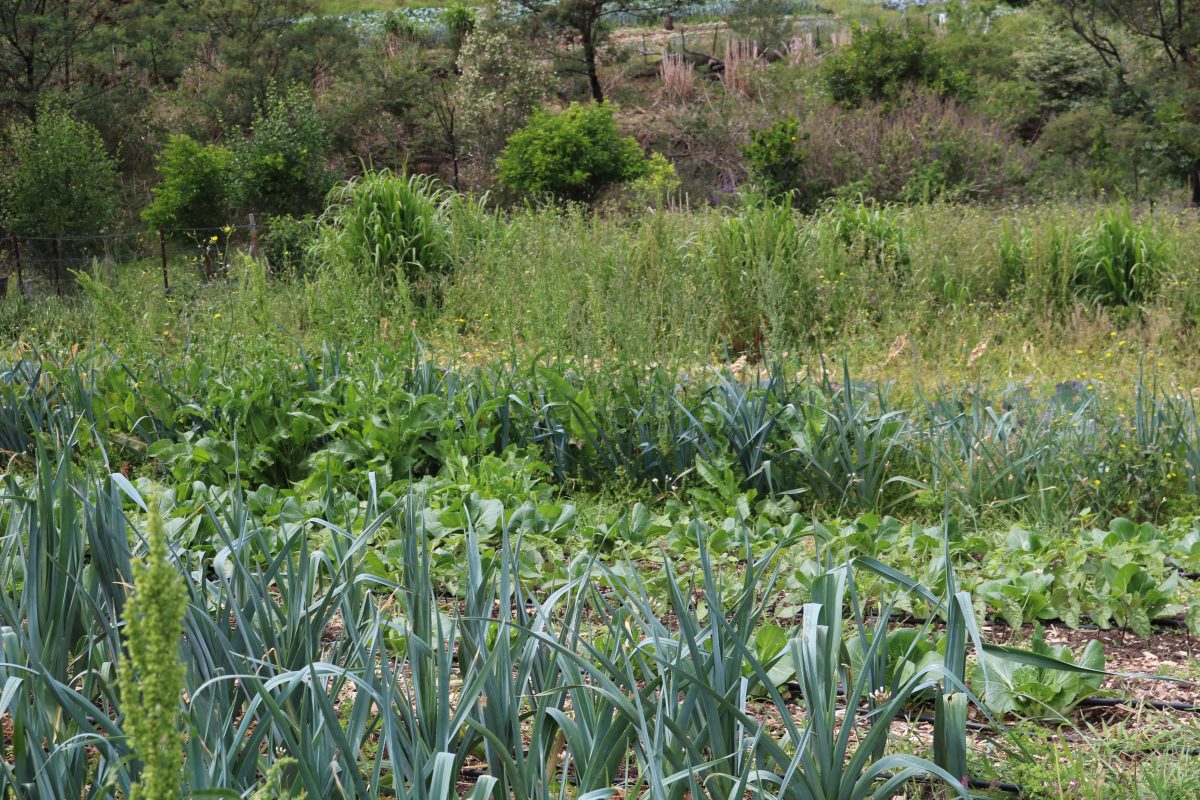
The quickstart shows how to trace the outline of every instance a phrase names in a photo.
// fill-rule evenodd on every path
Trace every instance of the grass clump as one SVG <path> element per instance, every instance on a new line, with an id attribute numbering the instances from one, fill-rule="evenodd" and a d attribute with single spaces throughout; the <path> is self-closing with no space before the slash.
<path id="1" fill-rule="evenodd" d="M 1134 221 L 1128 207 L 1101 209 L 1092 225 L 1085 228 L 1077 235 L 1074 250 L 1075 267 L 1074 285 L 1081 299 L 1099 306 L 1131 306 L 1145 301 L 1153 296 L 1167 258 L 1165 245 L 1151 220 Z"/>
<path id="2" fill-rule="evenodd" d="M 452 196 L 433 179 L 424 175 L 399 175 L 383 170 L 369 172 L 335 187 L 329 195 L 330 206 L 321 220 L 314 255 L 330 266 L 389 286 L 406 288 L 419 303 L 426 304 L 437 296 L 440 279 L 452 266 L 447 215 Z"/>

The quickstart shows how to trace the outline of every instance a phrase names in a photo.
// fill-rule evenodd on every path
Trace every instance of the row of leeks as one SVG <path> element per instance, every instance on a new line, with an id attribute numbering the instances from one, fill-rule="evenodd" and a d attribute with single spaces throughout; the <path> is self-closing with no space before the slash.
<path id="1" fill-rule="evenodd" d="M 799 629 L 785 635 L 765 618 L 764 601 L 775 589 L 781 544 L 725 574 L 711 564 L 702 545 L 696 568 L 664 558 L 667 594 L 654 598 L 632 564 L 587 563 L 555 590 L 543 594 L 522 580 L 521 541 L 503 530 L 489 548 L 473 534 L 452 595 L 434 581 L 420 493 L 382 509 L 373 493 L 359 512 L 264 525 L 234 494 L 224 506 L 205 509 L 220 539 L 214 558 L 175 548 L 169 556 L 187 593 L 179 652 L 187 677 L 178 708 L 181 792 L 188 797 L 252 797 L 268 778 L 283 796 L 446 800 L 464 793 L 476 798 L 602 798 L 616 793 L 657 799 L 758 797 L 818 800 L 890 797 L 898 785 L 917 777 L 944 783 L 952 795 L 967 798 L 966 711 L 979 702 L 964 682 L 969 648 L 1032 662 L 1050 659 L 983 644 L 968 599 L 949 579 L 940 597 L 874 560 L 829 565 L 813 583 Z M 128 797 L 151 753 L 131 752 L 125 727 L 141 710 L 124 702 L 118 679 L 125 665 L 122 619 L 136 559 L 147 550 L 140 526 L 147 500 L 120 474 L 90 481 L 62 458 L 40 451 L 32 477 L 7 476 L 0 514 L 0 709 L 6 732 L 0 768 L 0 794 L 22 798 Z M 915 669 L 894 669 L 887 654 L 889 603 L 858 596 L 854 575 L 865 568 L 890 579 L 898 592 L 919 592 L 939 610 L 948 635 L 945 657 Z M 932 695 L 936 706 L 936 736 L 930 758 L 889 750 L 889 725 L 914 703 Z M 362 567 L 375 537 L 386 528 L 404 538 L 402 570 L 389 581 Z M 692 534 L 703 541 L 707 526 L 695 521 Z"/>

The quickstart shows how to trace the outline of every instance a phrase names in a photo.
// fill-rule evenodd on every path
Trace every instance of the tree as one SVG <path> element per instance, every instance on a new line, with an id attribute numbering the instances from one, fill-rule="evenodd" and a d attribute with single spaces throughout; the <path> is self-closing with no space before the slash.
<path id="1" fill-rule="evenodd" d="M 158 162 L 161 183 L 154 189 L 154 199 L 142 213 L 143 219 L 153 228 L 159 230 L 178 228 L 215 228 L 228 221 L 228 207 L 226 191 L 231 155 L 226 148 L 216 145 L 201 145 L 186 135 L 177 135 L 171 137 Z"/>
<path id="2" fill-rule="evenodd" d="M 604 98 L 597 67 L 598 50 L 610 30 L 610 20 L 617 15 L 632 15 L 649 16 L 663 13 L 678 6 L 680 0 L 516 0 L 517 4 L 529 11 L 535 24 L 543 24 L 566 35 L 569 39 L 578 41 L 581 51 L 582 70 L 587 78 L 592 98 L 597 102 L 602 102 Z"/>
<path id="3" fill-rule="evenodd" d="M 1093 49 L 1110 69 L 1117 74 L 1125 90 L 1123 100 L 1156 124 L 1165 145 L 1171 150 L 1177 168 L 1190 184 L 1190 203 L 1200 207 L 1200 0 L 1046 0 L 1051 12 Z M 1117 36 L 1113 28 L 1124 30 L 1128 37 Z"/>
<path id="4" fill-rule="evenodd" d="M 795 22 L 793 16 L 797 6 L 794 0 L 735 0 L 728 22 L 732 30 L 742 36 L 751 40 L 763 52 L 774 49 L 785 51 L 795 30 Z"/>
<path id="5" fill-rule="evenodd" d="M 195 3 L 190 0 L 134 0 L 123 4 L 115 22 L 115 33 L 121 44 L 122 53 L 152 85 L 173 85 L 184 72 L 193 56 L 202 30 Z"/>
<path id="6" fill-rule="evenodd" d="M 52 88 L 68 91 L 72 88 L 77 60 L 95 44 L 100 29 L 120 5 L 119 0 L 0 0 L 0 85 L 4 104 L 21 112 L 31 120 L 35 118 L 45 92 Z"/>
<path id="7" fill-rule="evenodd" d="M 848 107 L 858 106 L 868 101 L 896 101 L 906 89 L 915 85 L 932 87 L 944 96 L 967 93 L 968 78 L 964 72 L 954 69 L 926 38 L 912 32 L 893 30 L 880 25 L 870 29 L 854 31 L 851 44 L 826 59 L 822 65 L 822 79 L 833 101 Z"/>
<path id="8" fill-rule="evenodd" d="M 454 95 L 456 108 L 461 109 L 461 141 L 486 163 L 498 154 L 509 137 L 524 125 L 529 115 L 546 101 L 550 94 L 550 73 L 548 68 L 525 43 L 512 36 L 504 29 L 493 25 L 481 25 L 467 37 L 458 59 L 458 68 L 461 73 Z"/>
<path id="9" fill-rule="evenodd" d="M 590 202 L 604 187 L 642 177 L 650 165 L 633 138 L 620 135 L 612 107 L 606 104 L 573 104 L 558 115 L 544 110 L 534 113 L 527 126 L 513 135 L 498 162 L 500 180 L 512 189 L 536 196 L 552 195 L 560 200 Z"/>
<path id="10" fill-rule="evenodd" d="M 210 39 L 203 64 L 219 78 L 211 95 L 211 104 L 220 110 L 225 119 L 242 126 L 269 103 L 273 87 L 297 83 L 310 85 L 320 77 L 357 58 L 358 42 L 354 32 L 340 19 L 319 15 L 319 4 L 313 0 L 199 0 L 198 13 Z"/>
<path id="11" fill-rule="evenodd" d="M 76 119 L 63 107 L 43 104 L 34 121 L 17 124 L 11 131 L 11 154 L 4 171 L 3 215 L 5 227 L 11 232 L 27 236 L 52 236 L 60 239 L 65 236 L 96 234 L 112 221 L 116 171 L 96 129 Z"/>
<path id="12" fill-rule="evenodd" d="M 333 181 L 325 162 L 329 138 L 323 122 L 317 113 L 311 93 L 297 85 L 285 94 L 268 99 L 267 110 L 257 115 L 252 123 L 250 135 L 237 138 L 233 144 L 230 168 L 230 195 L 234 205 L 241 209 L 267 214 L 288 214 L 300 216 L 320 208 Z"/>

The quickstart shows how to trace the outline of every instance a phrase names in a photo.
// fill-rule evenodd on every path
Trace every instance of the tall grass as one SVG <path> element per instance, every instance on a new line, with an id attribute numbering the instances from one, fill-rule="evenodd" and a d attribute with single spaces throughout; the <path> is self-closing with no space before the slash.
<path id="1" fill-rule="evenodd" d="M 163 297 L 158 264 L 124 266 L 110 279 L 85 281 L 83 297 L 0 302 L 0 335 L 62 349 L 99 340 L 125 354 L 291 351 L 297 341 L 314 350 L 323 342 L 402 341 L 414 327 L 442 346 L 468 355 L 547 349 L 557 355 L 691 367 L 741 353 L 843 352 L 858 366 L 889 364 L 890 371 L 913 364 L 975 375 L 1044 374 L 1049 383 L 1071 378 L 1082 353 L 1093 368 L 1107 350 L 1103 337 L 1116 330 L 1177 364 L 1196 369 L 1194 351 L 1180 344 L 1200 308 L 1197 267 L 1187 259 L 1200 243 L 1200 227 L 1190 215 L 1084 206 L 987 207 L 933 204 L 916 207 L 863 206 L 845 201 L 806 216 L 786 207 L 752 202 L 735 209 L 655 212 L 640 217 L 549 209 L 494 211 L 443 197 L 436 189 L 381 172 L 344 187 L 327 217 L 317 249 L 324 267 L 307 276 L 267 276 L 253 264 L 235 259 L 232 274 L 210 287 L 180 265 L 172 266 L 173 297 Z M 1107 272 L 1143 276 L 1115 296 L 1097 283 Z M 991 343 L 984 358 L 968 358 L 985 337 Z"/>
<path id="2" fill-rule="evenodd" d="M 364 174 L 334 188 L 329 197 L 330 206 L 320 221 L 312 257 L 319 262 L 344 271 L 345 276 L 412 293 L 418 302 L 427 304 L 435 300 L 441 288 L 438 276 L 450 269 L 451 261 L 447 215 L 453 196 L 447 189 L 438 186 L 435 180 L 425 175 L 395 175 L 386 170 Z"/>
<path id="3" fill-rule="evenodd" d="M 1097 320 L 1066 334 L 1074 338 L 1107 326 L 1104 308 L 1126 307 L 1111 318 L 1118 325 L 1153 317 L 1178 329 L 1187 325 L 1198 295 L 1196 268 L 1182 254 L 1200 240 L 1200 227 L 1189 216 L 1129 216 L 1128 211 L 1066 207 L 1003 209 L 940 205 L 909 208 L 873 207 L 842 203 L 808 217 L 781 206 L 752 204 L 735 212 L 660 212 L 637 221 L 541 211 L 520 213 L 491 236 L 483 236 L 464 262 L 472 265 L 448 291 L 443 323 L 475 342 L 509 344 L 515 340 L 597 358 L 677 361 L 767 347 L 777 352 L 814 346 L 849 347 L 848 341 L 890 341 L 905 333 L 921 332 L 910 348 L 936 351 L 991 328 L 997 338 L 1032 337 L 1040 346 L 1055 346 L 1043 331 L 1076 328 L 1076 313 Z M 1096 294 L 1110 263 L 1119 294 Z M 1136 284 L 1124 289 L 1125 271 Z"/>

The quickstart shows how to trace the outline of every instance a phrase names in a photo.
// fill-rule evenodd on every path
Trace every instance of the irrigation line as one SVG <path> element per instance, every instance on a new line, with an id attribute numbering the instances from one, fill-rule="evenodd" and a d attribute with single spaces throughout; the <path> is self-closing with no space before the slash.
<path id="1" fill-rule="evenodd" d="M 1158 710 L 1200 713 L 1200 704 L 1165 701 L 1147 698 L 1115 698 L 1091 697 L 1081 700 L 1077 707 L 1084 708 L 1095 708 L 1129 706 L 1139 706 L 1152 708 Z"/>
<path id="2" fill-rule="evenodd" d="M 1024 789 L 1018 785 L 1004 782 L 968 778 L 964 782 L 965 788 L 998 791 L 1006 794 L 1019 795 L 1024 795 Z M 913 782 L 925 784 L 942 783 L 941 779 L 934 780 L 930 776 L 922 774 L 909 778 Z M 889 773 L 879 775 L 880 780 L 885 780 L 895 777 Z"/>

